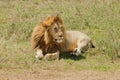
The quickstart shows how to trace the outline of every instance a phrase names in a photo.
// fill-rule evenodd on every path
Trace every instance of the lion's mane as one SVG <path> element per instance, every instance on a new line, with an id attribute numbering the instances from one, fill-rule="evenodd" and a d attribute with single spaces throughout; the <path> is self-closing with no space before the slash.
<path id="1" fill-rule="evenodd" d="M 53 43 L 52 41 L 52 37 L 47 35 L 49 34 L 47 31 L 48 28 L 53 26 L 51 25 L 56 21 L 61 22 L 59 23 L 63 24 L 63 22 L 60 16 L 58 15 L 53 15 L 46 18 L 46 19 L 41 22 L 35 27 L 33 31 L 31 40 L 32 44 L 32 49 L 36 50 L 37 49 L 43 49 L 41 50 L 45 53 L 49 52 L 47 53 L 52 52 L 54 52 L 58 50 L 60 50 L 61 46 L 62 47 L 64 46 L 62 45 L 64 42 L 60 44 Z M 65 28 L 64 31 L 63 33 L 65 33 Z"/>

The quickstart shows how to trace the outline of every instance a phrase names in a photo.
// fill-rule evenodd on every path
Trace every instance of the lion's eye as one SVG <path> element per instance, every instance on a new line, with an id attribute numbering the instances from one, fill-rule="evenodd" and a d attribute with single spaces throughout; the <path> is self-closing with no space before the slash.
<path id="1" fill-rule="evenodd" d="M 58 30 L 55 26 L 54 31 L 57 32 L 58 32 Z"/>

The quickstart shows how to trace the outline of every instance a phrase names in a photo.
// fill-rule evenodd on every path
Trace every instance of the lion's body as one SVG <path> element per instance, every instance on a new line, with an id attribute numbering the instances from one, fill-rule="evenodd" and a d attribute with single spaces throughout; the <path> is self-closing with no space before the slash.
<path id="1" fill-rule="evenodd" d="M 74 52 L 76 48 L 77 50 L 77 52 L 72 54 L 78 55 L 81 54 L 82 51 L 86 49 L 86 50 L 91 47 L 92 49 L 93 45 L 93 44 L 90 37 L 83 33 L 79 31 L 66 31 L 66 35 L 65 46 L 64 44 L 65 48 L 61 49 L 63 53 L 64 52 Z"/>
<path id="2" fill-rule="evenodd" d="M 66 31 L 66 35 L 65 46 L 67 48 L 63 49 L 62 48 L 63 52 L 67 52 L 72 51 L 79 46 L 77 44 L 78 40 L 82 40 L 84 37 L 87 38 L 89 38 L 85 36 L 87 35 L 82 35 L 84 34 L 79 31 Z"/>

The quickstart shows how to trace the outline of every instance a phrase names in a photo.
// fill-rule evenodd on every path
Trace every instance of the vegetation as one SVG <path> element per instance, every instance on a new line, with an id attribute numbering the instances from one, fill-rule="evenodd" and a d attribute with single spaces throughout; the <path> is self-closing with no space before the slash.
<path id="1" fill-rule="evenodd" d="M 0 17 L 0 69 L 33 69 L 37 67 L 37 68 L 46 69 L 69 70 L 83 70 L 83 69 L 103 71 L 114 70 L 118 70 L 120 67 L 119 59 L 120 55 L 120 0 L 1 0 L 0 3 L 0 10 L 1 8 Z M 72 57 L 69 55 L 64 55 L 62 59 L 59 61 L 37 61 L 34 56 L 35 56 L 34 52 L 31 51 L 30 48 L 31 45 L 30 42 L 31 33 L 36 24 L 37 24 L 48 15 L 53 14 L 55 13 L 59 13 L 62 17 L 64 21 L 64 25 L 67 30 L 71 29 L 74 30 L 79 30 L 84 32 L 90 36 L 93 40 L 96 46 L 96 48 L 90 50 L 82 56 L 76 57 Z"/>

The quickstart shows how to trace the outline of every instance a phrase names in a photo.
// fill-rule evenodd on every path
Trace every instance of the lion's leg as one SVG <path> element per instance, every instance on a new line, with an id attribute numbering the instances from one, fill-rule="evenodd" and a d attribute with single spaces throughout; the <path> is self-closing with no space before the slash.
<path id="1" fill-rule="evenodd" d="M 54 53 L 48 53 L 44 56 L 44 60 L 59 60 L 59 56 L 60 52 L 58 51 Z"/>
<path id="2" fill-rule="evenodd" d="M 78 48 L 74 48 L 72 52 L 69 54 L 73 55 L 76 55 L 77 51 Z"/>
<path id="3" fill-rule="evenodd" d="M 36 56 L 34 56 L 38 59 L 42 59 L 44 56 L 43 55 L 43 51 L 40 49 L 39 48 L 36 52 Z"/>
<path id="4" fill-rule="evenodd" d="M 76 44 L 77 44 L 77 48 L 74 49 L 73 52 L 71 52 L 72 55 L 76 55 L 77 56 L 81 54 L 81 49 L 83 44 L 80 43 L 80 40 L 78 40 Z"/>
<path id="5" fill-rule="evenodd" d="M 77 56 L 85 52 L 86 50 L 83 48 L 87 47 L 87 42 L 85 40 L 77 42 L 77 43 L 78 48 L 77 46 L 76 56 Z M 85 51 L 84 52 L 84 50 L 85 50 Z"/>

